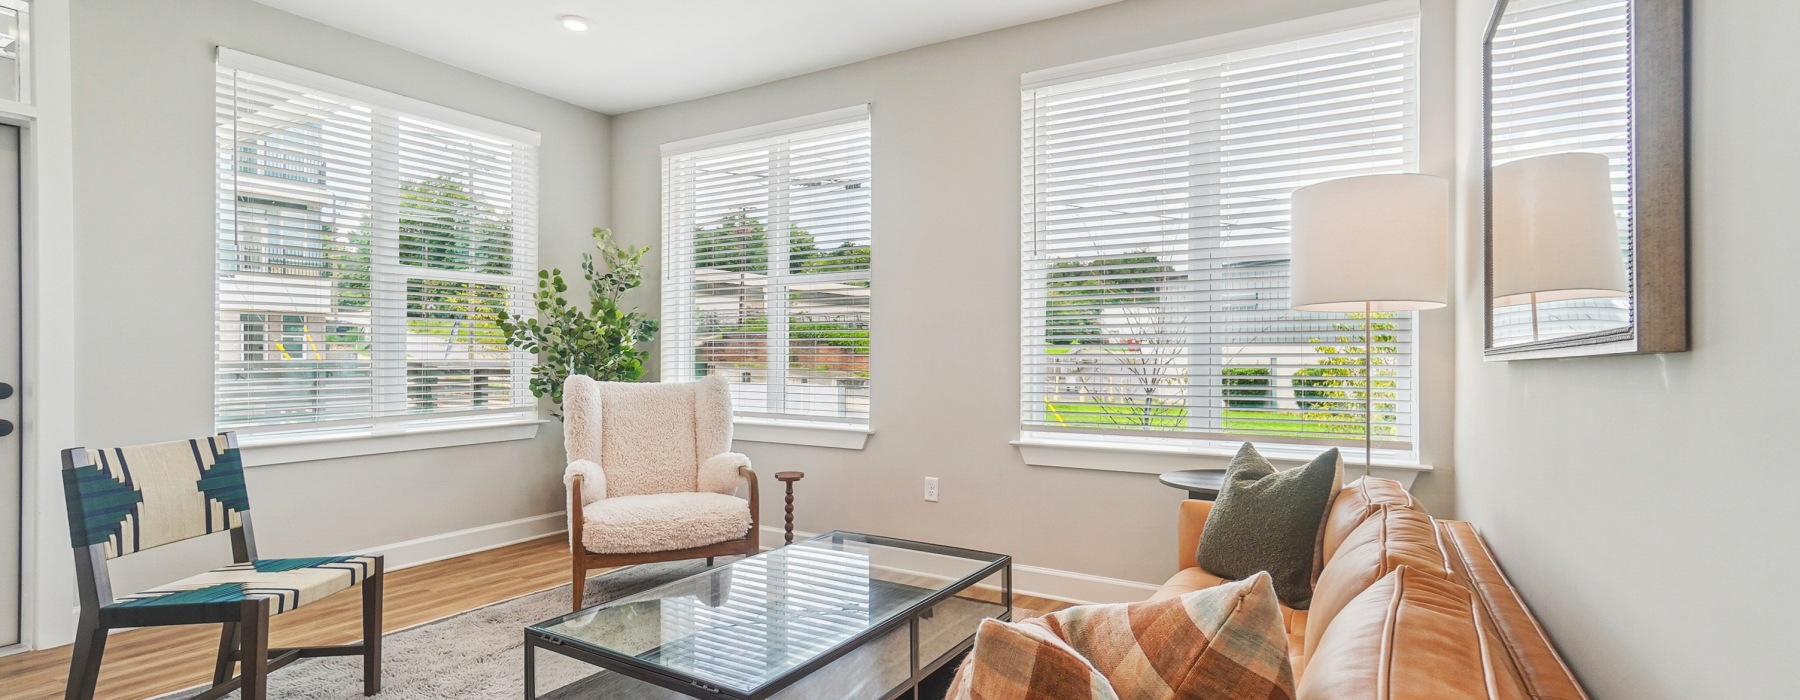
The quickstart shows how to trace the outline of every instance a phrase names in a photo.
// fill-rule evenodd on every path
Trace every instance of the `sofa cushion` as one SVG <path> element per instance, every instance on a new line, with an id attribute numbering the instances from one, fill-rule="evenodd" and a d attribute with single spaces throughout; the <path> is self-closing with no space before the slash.
<path id="1" fill-rule="evenodd" d="M 1297 696 L 1302 699 L 1329 698 L 1336 700 L 1441 700 L 1509 698 L 1520 697 L 1495 685 L 1482 649 L 1489 643 L 1477 621 L 1469 590 L 1439 576 L 1401 565 L 1362 591 L 1342 609 L 1313 650 Z"/>
<path id="2" fill-rule="evenodd" d="M 1279 472 L 1247 442 L 1229 465 L 1221 492 L 1208 517 L 1197 549 L 1196 560 L 1200 568 L 1227 579 L 1244 579 L 1258 572 L 1269 572 L 1281 603 L 1304 610 L 1312 597 L 1312 571 L 1325 514 L 1341 483 L 1342 462 L 1337 449 L 1328 450 L 1306 465 Z"/>
<path id="3" fill-rule="evenodd" d="M 1293 680 L 1281 610 L 1269 574 L 1259 572 L 1245 580 L 1216 585 L 1176 597 L 1130 604 L 1076 606 L 1031 621 L 1045 626 L 1091 662 L 1121 698 L 1152 700 L 1183 698 L 1292 698 Z"/>
<path id="4" fill-rule="evenodd" d="M 605 554 L 655 552 L 697 547 L 742 538 L 747 534 L 752 522 L 747 501 L 734 496 L 707 492 L 691 492 L 625 496 L 604 499 L 585 506 L 582 541 L 588 552 Z"/>
<path id="5" fill-rule="evenodd" d="M 1164 583 L 1149 600 L 1154 601 L 1177 597 L 1194 591 L 1215 587 L 1227 581 L 1198 567 L 1189 567 L 1178 572 Z"/>
<path id="6" fill-rule="evenodd" d="M 1043 626 L 1029 622 L 1009 623 L 987 618 L 981 622 L 976 633 L 973 650 L 958 669 L 947 696 L 948 700 L 1116 700 L 1117 696 L 1106 679 L 1081 655 Z"/>
<path id="7" fill-rule="evenodd" d="M 1382 506 L 1344 539 L 1343 543 L 1321 573 L 1307 621 L 1306 646 L 1309 666 L 1320 638 L 1342 608 L 1369 586 L 1399 566 L 1408 565 L 1418 571 L 1448 579 L 1450 574 L 1435 522 L 1426 514 L 1403 507 Z"/>
<path id="8" fill-rule="evenodd" d="M 1323 528 L 1320 555 L 1316 561 L 1315 582 L 1325 563 L 1330 561 L 1345 538 L 1365 520 L 1384 506 L 1395 506 L 1427 513 L 1426 509 L 1397 481 L 1376 477 L 1365 476 L 1345 486 L 1334 498 Z"/>

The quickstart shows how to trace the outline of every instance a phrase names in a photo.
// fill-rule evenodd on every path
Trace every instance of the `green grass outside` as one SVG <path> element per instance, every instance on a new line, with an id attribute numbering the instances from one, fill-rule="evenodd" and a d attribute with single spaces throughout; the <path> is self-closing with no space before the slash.
<path id="1" fill-rule="evenodd" d="M 1186 428 L 1187 408 L 1178 406 L 1149 407 L 1133 407 L 1117 404 L 1079 403 L 1049 404 L 1051 421 L 1070 426 L 1102 426 L 1128 429 L 1141 426 L 1152 429 L 1179 430 Z M 1351 424 L 1343 424 L 1316 422 L 1318 414 L 1309 420 L 1308 414 L 1300 411 L 1227 409 L 1224 413 L 1224 432 L 1259 436 L 1292 437 L 1362 435 L 1361 425 L 1350 423 L 1359 417 L 1347 414 L 1336 416 L 1335 420 Z M 1393 427 L 1377 426 L 1376 435 L 1394 435 Z"/>

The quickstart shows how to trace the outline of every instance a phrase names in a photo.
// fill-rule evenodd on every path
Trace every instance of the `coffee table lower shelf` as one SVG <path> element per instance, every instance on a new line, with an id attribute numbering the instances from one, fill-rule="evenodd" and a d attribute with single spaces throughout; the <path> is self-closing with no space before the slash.
<path id="1" fill-rule="evenodd" d="M 735 698 L 716 690 L 698 686 L 679 691 L 652 684 L 621 671 L 606 671 L 539 696 L 535 694 L 533 673 L 535 648 L 541 648 L 605 668 L 603 661 L 562 645 L 528 637 L 525 648 L 526 680 L 526 697 L 530 700 L 624 699 L 637 700 L 661 700 L 665 698 Z M 974 642 L 972 633 L 947 653 L 923 665 L 899 686 L 879 695 L 865 696 L 877 700 L 925 700 L 915 693 L 938 672 L 951 673 L 950 665 L 970 650 Z M 801 679 L 785 690 L 789 691 L 805 687 L 806 678 L 820 678 L 835 671 L 829 665 Z M 791 695 L 796 698 L 838 697 L 801 694 Z M 788 698 L 789 693 L 778 690 L 772 698 Z M 1010 621 L 1010 613 L 998 618 Z"/>
<path id="2" fill-rule="evenodd" d="M 982 618 L 1012 619 L 1011 557 L 851 533 L 831 533 L 722 567 L 739 567 L 742 584 L 733 591 L 728 574 L 721 589 L 716 570 L 525 629 L 524 693 L 527 700 L 537 700 L 538 650 L 551 652 L 603 669 L 541 696 L 546 700 L 600 698 L 766 700 L 826 698 L 850 700 L 916 699 L 920 684 L 968 651 Z M 829 644 L 795 664 L 800 655 L 787 653 L 784 669 L 755 686 L 708 683 L 708 662 L 727 673 L 732 666 L 757 667 L 757 654 L 788 643 L 809 648 Z M 816 571 L 800 571 L 818 551 L 838 552 L 858 547 L 880 551 L 861 572 L 846 573 L 841 560 L 822 562 Z M 626 644 L 593 643 L 630 638 L 630 625 L 655 626 L 663 646 L 626 654 L 616 650 Z M 804 604 L 786 602 L 789 595 L 820 611 L 816 618 L 784 612 L 774 624 L 755 616 L 757 607 L 796 608 Z M 581 616 L 598 612 L 632 620 L 583 637 L 569 629 L 577 624 L 599 624 Z M 832 575 L 852 591 L 841 602 L 822 595 L 815 582 Z M 981 561 L 960 560 L 949 576 L 930 572 L 934 561 L 979 556 Z M 868 618 L 866 626 L 833 638 L 828 631 L 860 616 Z M 748 616 L 752 624 L 718 624 L 715 618 Z M 756 575 L 777 570 L 794 579 L 786 583 Z M 683 633 L 689 620 L 702 620 L 693 639 Z M 671 668 L 656 661 L 665 654 L 680 661 Z M 824 643 L 807 629 L 826 631 Z M 908 601 L 902 608 L 883 604 L 896 600 Z M 926 572 L 908 570 L 907 565 L 922 565 Z M 620 610 L 637 605 L 637 613 Z M 733 640 L 720 646 L 724 634 Z"/>

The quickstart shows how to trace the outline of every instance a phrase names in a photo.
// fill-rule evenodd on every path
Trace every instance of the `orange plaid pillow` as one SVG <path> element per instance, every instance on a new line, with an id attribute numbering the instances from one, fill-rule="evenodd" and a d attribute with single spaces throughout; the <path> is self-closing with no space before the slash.
<path id="1" fill-rule="evenodd" d="M 1043 627 L 1029 622 L 1013 624 L 987 618 L 978 627 L 973 651 L 958 670 L 947 697 L 953 700 L 1119 700 L 1107 681 L 1078 653 Z"/>
<path id="2" fill-rule="evenodd" d="M 1163 600 L 1126 604 L 1080 606 L 1012 625 L 986 620 L 977 635 L 973 653 L 960 671 L 950 697 L 956 700 L 1014 700 L 1062 698 L 1165 700 L 1196 698 L 1245 698 L 1289 700 L 1295 697 L 1293 672 L 1288 660 L 1286 631 L 1270 576 L 1260 572 L 1249 578 Z M 1103 677 L 1096 689 L 1091 675 Z M 983 692 L 998 687 L 1007 692 Z M 1013 633 L 1001 637 L 1000 628 Z"/>

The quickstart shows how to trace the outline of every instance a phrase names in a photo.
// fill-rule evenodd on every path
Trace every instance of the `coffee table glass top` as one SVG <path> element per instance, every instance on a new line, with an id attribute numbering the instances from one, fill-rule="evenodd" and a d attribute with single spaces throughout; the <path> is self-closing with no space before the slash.
<path id="1" fill-rule="evenodd" d="M 832 532 L 723 566 L 634 595 L 531 626 L 530 631 L 629 665 L 748 694 L 905 615 L 947 590 L 960 589 L 999 572 L 1007 558 L 1002 555 L 847 532 Z"/>

